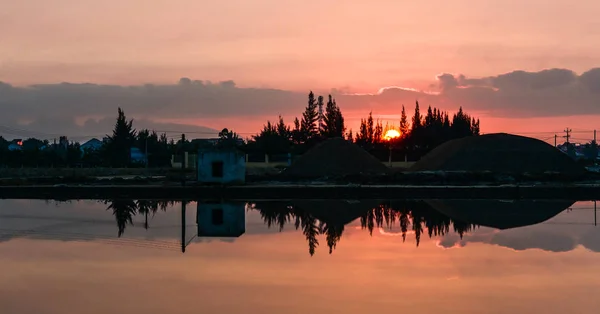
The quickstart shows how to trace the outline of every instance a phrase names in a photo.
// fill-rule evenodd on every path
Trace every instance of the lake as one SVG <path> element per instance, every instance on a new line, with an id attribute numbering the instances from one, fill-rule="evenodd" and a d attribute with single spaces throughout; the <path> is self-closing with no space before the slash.
<path id="1" fill-rule="evenodd" d="M 134 200 L 80 201 L 0 200 L 0 294 L 0 313 L 145 313 L 396 313 L 404 311 L 423 313 L 597 313 L 600 305 L 600 234 L 594 202 L 551 201 L 463 200 L 376 201 L 338 200 L 317 201 L 303 200 L 231 202 L 222 203 Z"/>

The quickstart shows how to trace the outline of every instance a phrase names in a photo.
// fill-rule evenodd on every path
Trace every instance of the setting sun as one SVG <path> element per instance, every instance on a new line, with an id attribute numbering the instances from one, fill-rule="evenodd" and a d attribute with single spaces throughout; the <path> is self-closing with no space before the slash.
<path id="1" fill-rule="evenodd" d="M 400 137 L 400 133 L 397 130 L 391 129 L 385 133 L 384 138 L 386 140 L 390 140 L 394 138 Z"/>

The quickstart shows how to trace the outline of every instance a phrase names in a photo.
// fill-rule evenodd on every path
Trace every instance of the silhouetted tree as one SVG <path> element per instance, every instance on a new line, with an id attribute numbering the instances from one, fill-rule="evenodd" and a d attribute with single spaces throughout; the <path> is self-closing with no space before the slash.
<path id="1" fill-rule="evenodd" d="M 369 112 L 368 118 L 367 118 L 366 122 L 367 126 L 366 131 L 367 131 L 366 136 L 368 143 L 374 143 L 374 136 L 375 132 L 374 121 L 372 116 L 372 112 Z"/>
<path id="2" fill-rule="evenodd" d="M 347 134 L 346 137 L 346 139 L 350 142 L 354 142 L 354 137 L 352 129 L 350 129 Z"/>
<path id="3" fill-rule="evenodd" d="M 125 167 L 129 165 L 131 157 L 131 148 L 134 142 L 136 133 L 133 127 L 133 119 L 128 121 L 122 109 L 118 107 L 118 115 L 112 135 L 108 137 L 108 151 L 110 155 L 111 165 L 115 167 Z"/>
<path id="4" fill-rule="evenodd" d="M 330 94 L 329 98 L 326 106 L 322 124 L 320 130 L 322 137 L 326 138 L 339 137 L 344 137 L 345 129 L 344 123 L 344 119 L 340 109 Z"/>
<path id="5" fill-rule="evenodd" d="M 406 112 L 405 109 L 404 105 L 402 105 L 401 117 L 399 127 L 399 132 L 400 132 L 402 137 L 404 138 L 408 135 L 409 129 Z"/>
<path id="6" fill-rule="evenodd" d="M 372 143 L 381 143 L 383 139 L 383 127 L 380 120 L 378 118 L 374 128 L 373 134 L 373 138 Z"/>
<path id="7" fill-rule="evenodd" d="M 280 115 L 278 120 L 277 129 L 277 134 L 283 139 L 290 141 L 292 136 L 292 133 L 289 126 L 286 125 L 282 116 Z"/>
<path id="8" fill-rule="evenodd" d="M 418 100 L 416 103 L 414 114 L 412 119 L 411 132 L 415 132 L 419 130 L 422 126 L 422 120 L 423 120 L 421 115 Z"/>
<path id="9" fill-rule="evenodd" d="M 318 135 L 317 123 L 319 116 L 317 109 L 317 102 L 315 98 L 314 94 L 311 90 L 308 97 L 308 103 L 302 116 L 302 119 L 300 125 L 300 129 L 303 143 L 311 142 L 315 140 Z"/>
<path id="10" fill-rule="evenodd" d="M 233 148 L 237 147 L 239 142 L 239 138 L 238 134 L 226 128 L 219 132 L 218 136 L 219 138 L 217 142 L 217 146 L 223 148 Z"/>
<path id="11" fill-rule="evenodd" d="M 294 120 L 294 127 L 291 133 L 292 141 L 295 145 L 300 145 L 302 142 L 302 137 L 303 139 L 302 132 L 300 122 L 297 117 Z"/>
<path id="12" fill-rule="evenodd" d="M 263 126 L 263 130 L 257 135 L 253 136 L 253 140 L 257 147 L 257 149 L 267 154 L 275 154 L 288 152 L 290 148 L 290 138 L 289 129 L 285 125 L 280 115 L 278 125 L 274 125 L 269 121 Z"/>
<path id="13" fill-rule="evenodd" d="M 322 127 L 323 119 L 324 119 L 323 112 L 324 100 L 323 96 L 318 96 L 317 101 L 318 116 L 317 123 L 317 132 L 320 132 Z"/>

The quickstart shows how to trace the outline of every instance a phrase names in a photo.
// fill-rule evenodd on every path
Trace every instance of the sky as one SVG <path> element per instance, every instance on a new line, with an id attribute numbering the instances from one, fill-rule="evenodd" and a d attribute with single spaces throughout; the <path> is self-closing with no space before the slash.
<path id="1" fill-rule="evenodd" d="M 289 123 L 302 113 L 309 90 L 324 96 L 331 93 L 347 118 L 349 128 L 356 129 L 360 120 L 372 110 L 375 117 L 396 125 L 402 104 L 412 113 L 415 101 L 453 112 L 460 106 L 481 119 L 482 132 L 507 132 L 552 135 L 569 127 L 582 132 L 581 137 L 591 138 L 600 112 L 600 33 L 600 2 L 591 0 L 573 1 L 492 1 L 402 1 L 382 0 L 342 2 L 332 0 L 308 1 L 241 0 L 219 1 L 172 0 L 168 1 L 3 0 L 0 21 L 0 125 L 7 131 L 51 136 L 55 133 L 92 135 L 109 131 L 118 106 L 122 106 L 128 115 L 153 128 L 209 134 L 226 127 L 247 135 L 258 131 L 267 119 L 275 120 L 280 113 Z"/>

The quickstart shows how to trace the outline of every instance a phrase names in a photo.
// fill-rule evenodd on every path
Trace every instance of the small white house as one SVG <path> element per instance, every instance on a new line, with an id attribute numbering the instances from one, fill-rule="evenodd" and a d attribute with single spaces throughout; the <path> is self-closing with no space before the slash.
<path id="1" fill-rule="evenodd" d="M 245 205 L 242 203 L 206 203 L 198 202 L 197 209 L 197 215 L 198 237 L 238 237 L 245 233 Z"/>
<path id="2" fill-rule="evenodd" d="M 233 149 L 210 149 L 208 150 L 200 150 L 197 156 L 198 164 L 197 168 L 198 174 L 198 181 L 205 183 L 244 183 L 246 174 L 245 155 L 237 150 Z"/>

